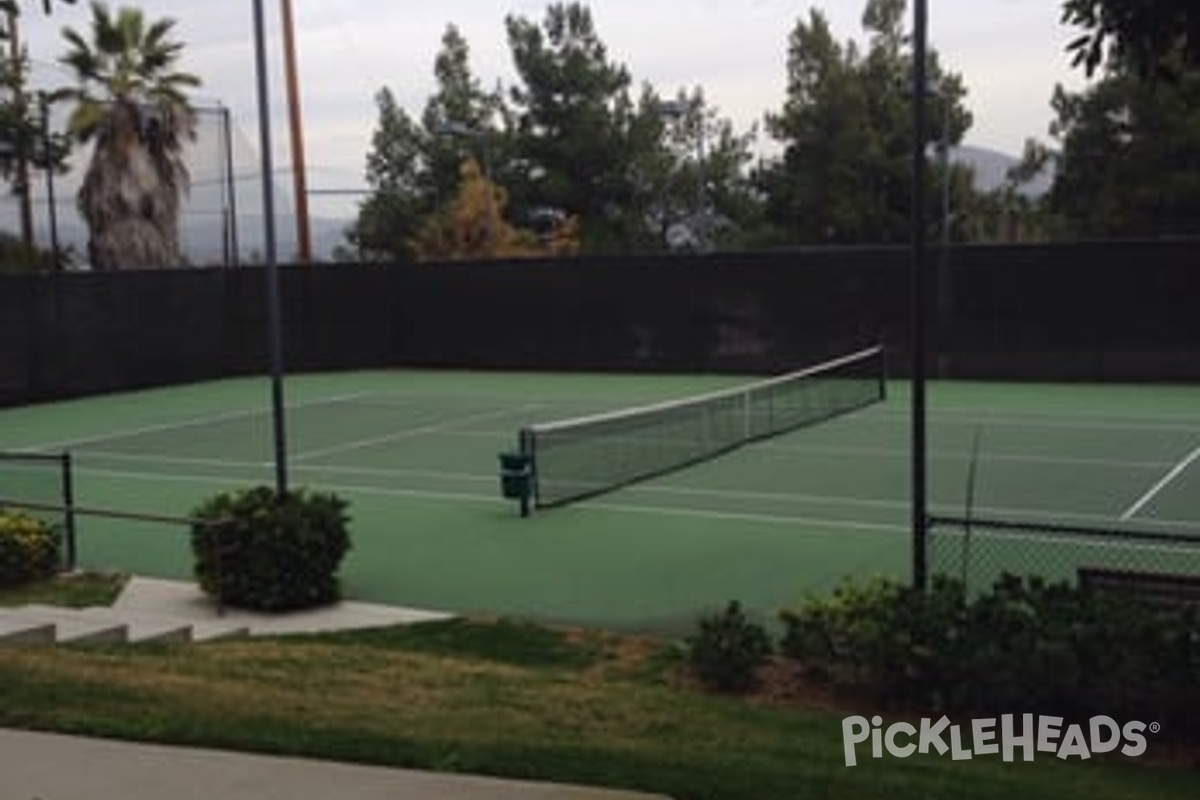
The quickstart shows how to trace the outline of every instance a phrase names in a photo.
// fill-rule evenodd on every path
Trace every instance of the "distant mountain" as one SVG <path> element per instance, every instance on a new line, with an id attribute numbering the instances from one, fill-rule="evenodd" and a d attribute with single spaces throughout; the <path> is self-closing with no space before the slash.
<path id="1" fill-rule="evenodd" d="M 183 221 L 181 243 L 191 262 L 197 265 L 220 263 L 223 257 L 225 236 L 222 222 L 211 217 L 197 216 Z M 309 223 L 313 257 L 319 261 L 329 261 L 335 246 L 346 244 L 344 232 L 353 223 L 350 219 L 311 217 Z M 265 231 L 262 215 L 241 215 L 236 233 L 241 261 L 263 261 L 265 252 Z M 294 217 L 287 215 L 279 218 L 275 227 L 276 250 L 280 264 L 294 260 L 297 249 L 297 235 Z"/>
<path id="2" fill-rule="evenodd" d="M 1019 158 L 995 150 L 969 145 L 950 148 L 950 158 L 952 162 L 969 166 L 974 172 L 976 189 L 986 193 L 1001 188 L 1006 184 L 1008 171 L 1021 163 Z M 1018 192 L 1027 197 L 1034 198 L 1042 196 L 1049 192 L 1052 185 L 1054 176 L 1052 166 L 1049 166 L 1030 183 L 1018 187 Z"/>

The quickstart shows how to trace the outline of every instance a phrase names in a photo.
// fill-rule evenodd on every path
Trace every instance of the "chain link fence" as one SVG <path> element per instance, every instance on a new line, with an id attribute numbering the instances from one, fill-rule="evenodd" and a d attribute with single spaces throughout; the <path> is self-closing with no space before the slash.
<path id="1" fill-rule="evenodd" d="M 937 516 L 930 518 L 927 555 L 930 575 L 941 574 L 961 581 L 969 593 L 987 592 L 1004 573 L 1022 576 L 1039 576 L 1049 582 L 1085 583 L 1106 588 L 1123 588 L 1144 595 L 1200 602 L 1200 533 L 1158 532 L 998 519 Z"/>

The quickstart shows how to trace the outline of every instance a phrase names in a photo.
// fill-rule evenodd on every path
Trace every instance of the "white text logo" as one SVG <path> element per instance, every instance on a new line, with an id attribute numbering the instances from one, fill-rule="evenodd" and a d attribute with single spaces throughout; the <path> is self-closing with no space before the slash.
<path id="1" fill-rule="evenodd" d="M 857 746 L 870 740 L 872 758 L 882 758 L 884 752 L 898 758 L 933 752 L 943 756 L 949 753 L 954 760 L 966 760 L 978 755 L 1001 755 L 1004 761 L 1012 762 L 1018 752 L 1024 761 L 1033 761 L 1036 753 L 1051 753 L 1061 759 L 1076 757 L 1087 760 L 1093 754 L 1113 752 L 1119 748 L 1124 756 L 1135 757 L 1145 752 L 1147 743 L 1144 732 L 1158 733 L 1158 723 L 1128 722 L 1122 726 L 1108 716 L 1093 716 L 1086 725 L 1072 724 L 1063 729 L 1063 717 L 1023 714 L 1018 719 L 1010 714 L 996 718 L 971 720 L 967 731 L 944 716 L 937 720 L 921 719 L 919 728 L 907 722 L 897 722 L 884 727 L 882 717 L 851 716 L 841 721 L 846 766 L 857 765 Z"/>

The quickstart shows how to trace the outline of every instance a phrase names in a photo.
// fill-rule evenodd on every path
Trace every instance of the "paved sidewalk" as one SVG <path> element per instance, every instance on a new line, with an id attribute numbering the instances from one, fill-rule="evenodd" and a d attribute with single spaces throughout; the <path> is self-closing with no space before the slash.
<path id="1" fill-rule="evenodd" d="M 665 797 L 557 784 L 516 781 L 342 764 L 312 760 L 252 755 L 191 748 L 123 743 L 114 741 L 0 729 L 0 800 L 236 800 L 653 800 Z"/>
<path id="2" fill-rule="evenodd" d="M 200 624 L 218 621 L 246 626 L 254 635 L 321 632 L 359 628 L 380 627 L 452 618 L 453 614 L 434 611 L 348 601 L 344 601 L 316 609 L 273 614 L 228 608 L 219 617 L 213 602 L 192 582 L 164 580 L 134 575 L 129 581 L 112 607 L 113 611 L 164 617 Z"/>

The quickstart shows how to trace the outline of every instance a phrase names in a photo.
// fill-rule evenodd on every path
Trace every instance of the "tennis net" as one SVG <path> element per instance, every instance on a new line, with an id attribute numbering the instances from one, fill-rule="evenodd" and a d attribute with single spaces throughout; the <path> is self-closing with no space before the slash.
<path id="1" fill-rule="evenodd" d="M 652 405 L 529 426 L 520 431 L 520 449 L 531 460 L 534 504 L 538 507 L 551 507 L 598 494 L 708 459 L 750 442 L 830 419 L 885 399 L 883 348 L 873 347 L 818 365 L 776 377 L 717 392 Z"/>

